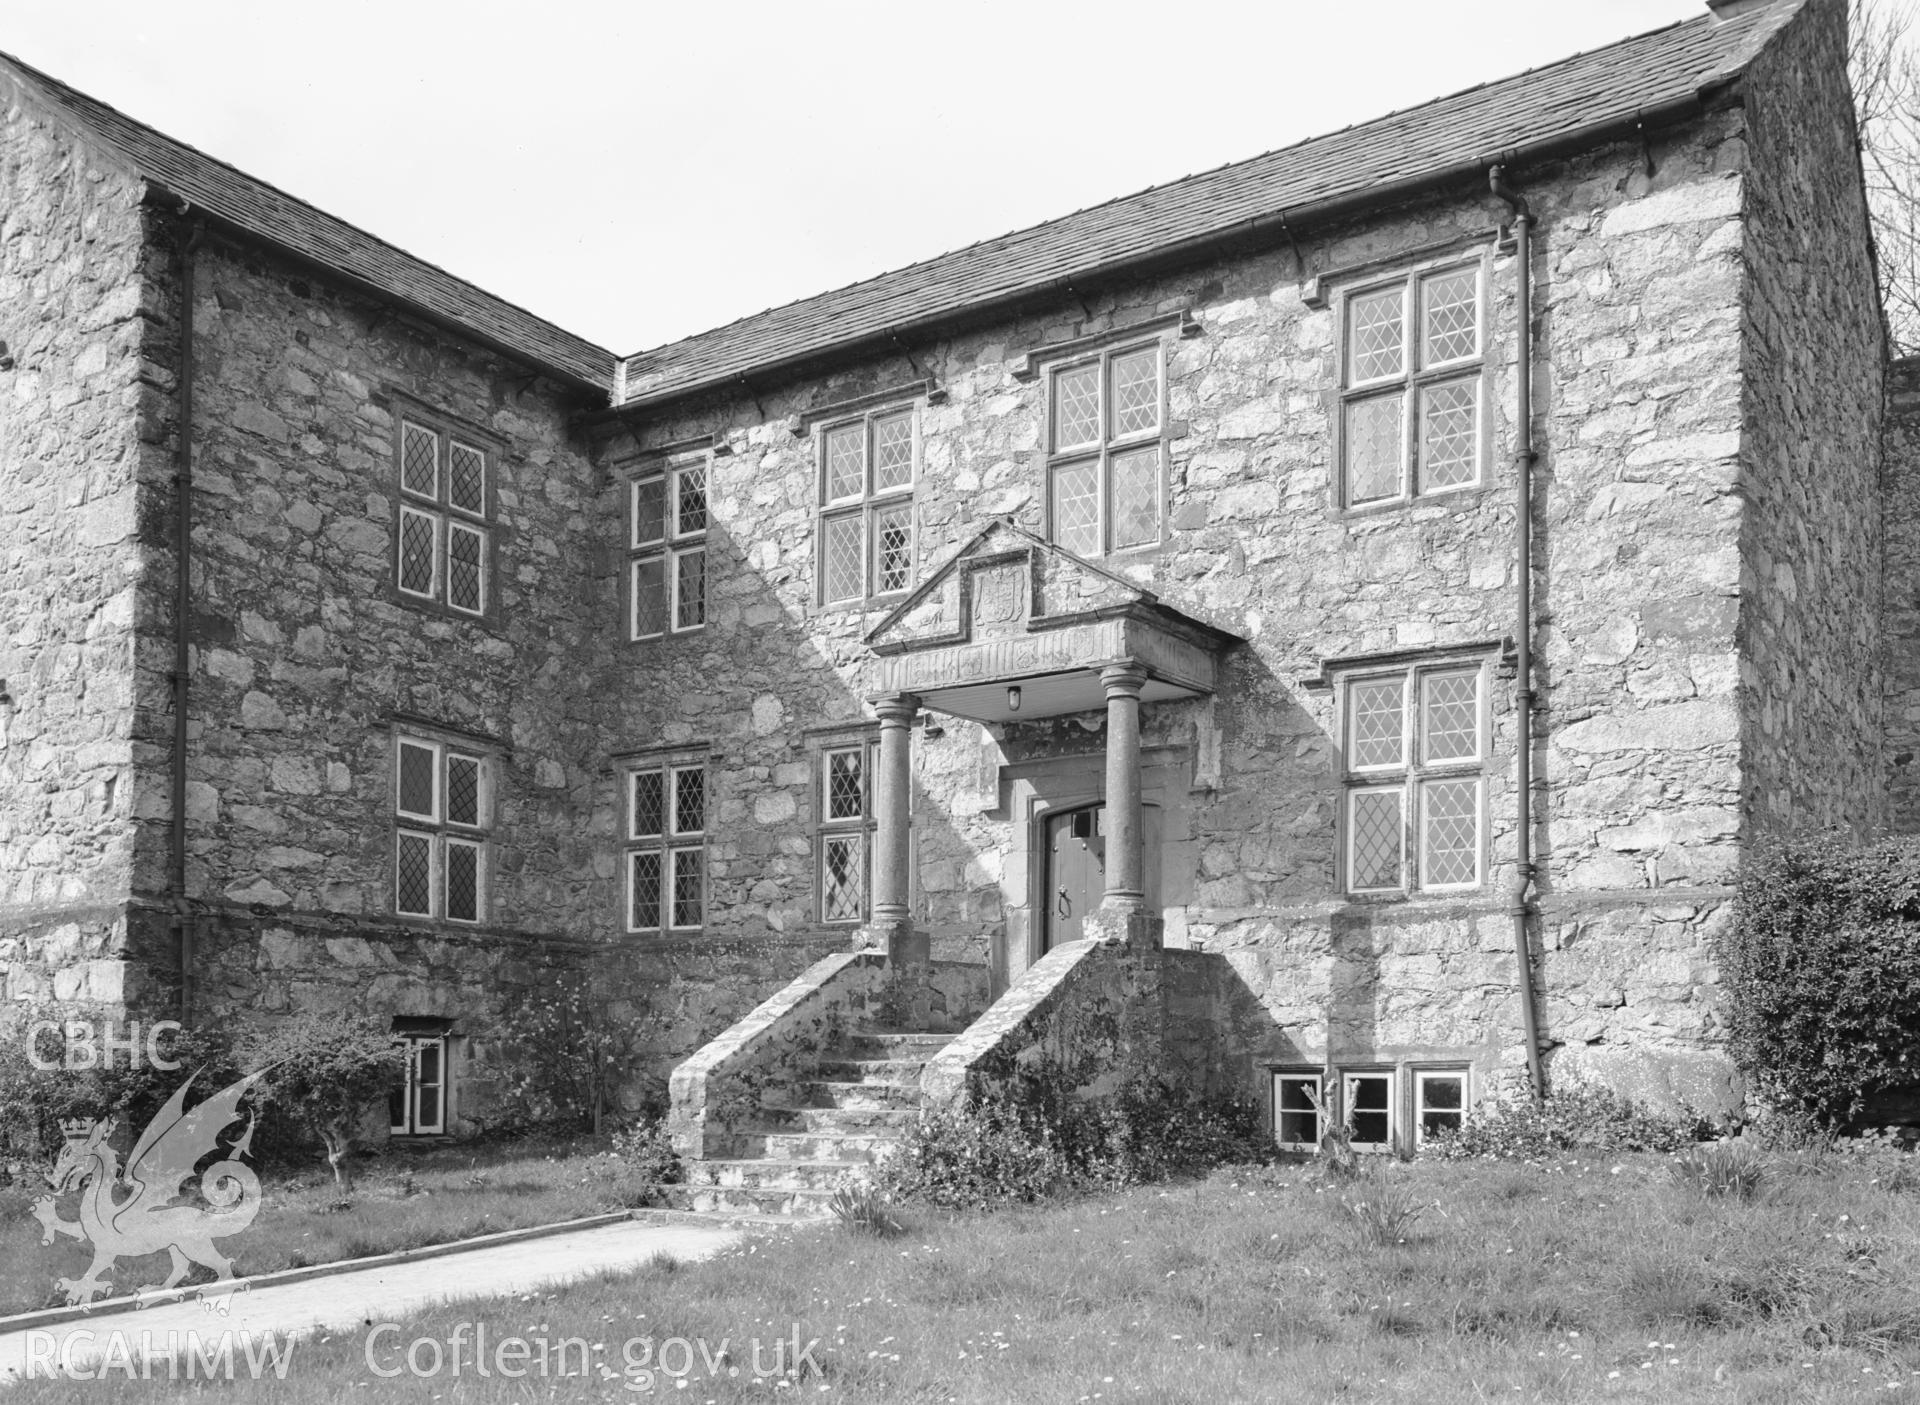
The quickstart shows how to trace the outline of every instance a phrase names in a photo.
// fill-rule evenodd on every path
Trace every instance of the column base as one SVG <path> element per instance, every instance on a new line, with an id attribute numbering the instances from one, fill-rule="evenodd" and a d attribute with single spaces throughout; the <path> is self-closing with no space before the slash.
<path id="1" fill-rule="evenodd" d="M 1145 950 L 1158 950 L 1164 943 L 1165 921 L 1160 915 L 1143 910 L 1102 907 L 1087 915 L 1082 922 L 1082 936 L 1095 938 L 1107 943 Z"/>
<path id="2" fill-rule="evenodd" d="M 855 932 L 855 950 L 883 950 L 891 966 L 925 965 L 930 962 L 930 935 L 924 931 L 916 930 L 910 922 L 868 924 Z"/>

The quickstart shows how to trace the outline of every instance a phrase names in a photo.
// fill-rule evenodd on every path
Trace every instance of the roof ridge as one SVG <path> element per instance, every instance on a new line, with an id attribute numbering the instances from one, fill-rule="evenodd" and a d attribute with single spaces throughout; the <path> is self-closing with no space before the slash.
<path id="1" fill-rule="evenodd" d="M 987 236 L 832 287 L 787 300 L 667 342 L 642 348 L 620 359 L 632 361 L 719 333 L 742 323 L 820 298 L 848 292 L 1000 241 L 1011 240 L 1094 211 L 1101 210 L 1225 171 L 1286 155 L 1318 142 L 1365 128 L 1379 127 L 1455 100 L 1601 54 L 1614 49 L 1689 26 L 1710 26 L 1718 23 L 1711 14 L 1703 14 L 1632 34 L 1588 50 L 1580 50 L 1551 61 L 1473 84 L 1357 122 L 1319 132 L 1249 156 L 1177 176 L 997 234 Z"/>
<path id="2" fill-rule="evenodd" d="M 321 218 L 349 230 L 412 263 L 431 270 L 470 289 L 494 303 L 521 314 L 608 358 L 608 375 L 620 355 L 525 306 L 500 295 L 353 222 L 144 121 L 106 101 L 61 80 L 1 49 L 0 63 L 12 67 L 25 81 L 47 87 L 73 101 L 57 101 L 58 108 L 109 148 L 141 178 L 158 181 L 140 159 L 109 131 L 90 120 L 83 107 L 94 106 L 135 128 L 184 151 Z"/>

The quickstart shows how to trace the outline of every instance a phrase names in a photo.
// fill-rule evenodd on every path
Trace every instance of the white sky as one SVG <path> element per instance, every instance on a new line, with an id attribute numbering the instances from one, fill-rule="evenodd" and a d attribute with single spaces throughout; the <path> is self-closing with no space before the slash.
<path id="1" fill-rule="evenodd" d="M 1061 4 L 1046 0 L 979 0 L 916 6 L 835 0 L 739 4 L 348 0 L 292 5 L 282 0 L 10 0 L 0 7 L 0 48 L 191 144 L 617 352 L 632 352 L 944 251 L 1704 12 L 1704 0 L 1175 0 Z"/>

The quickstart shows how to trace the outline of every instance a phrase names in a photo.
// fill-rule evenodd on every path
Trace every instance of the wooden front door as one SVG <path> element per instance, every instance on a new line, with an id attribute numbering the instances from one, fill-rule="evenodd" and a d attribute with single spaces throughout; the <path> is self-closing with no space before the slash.
<path id="1" fill-rule="evenodd" d="M 1044 898 L 1043 950 L 1081 938 L 1083 918 L 1099 906 L 1105 891 L 1105 836 L 1102 822 L 1104 806 L 1096 805 L 1048 815 L 1044 820 L 1046 871 L 1041 891 Z"/>

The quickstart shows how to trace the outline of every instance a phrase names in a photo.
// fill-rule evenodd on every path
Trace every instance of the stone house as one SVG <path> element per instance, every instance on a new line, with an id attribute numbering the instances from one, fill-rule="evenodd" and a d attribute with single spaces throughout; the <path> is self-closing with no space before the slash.
<path id="1" fill-rule="evenodd" d="M 396 1134 L 480 1128 L 518 1011 L 567 980 L 586 980 L 626 1041 L 630 1099 L 672 1082 L 676 1136 L 697 1157 L 819 1159 L 871 1150 L 896 1111 L 1050 1061 L 1086 1087 L 1141 1069 L 1262 1100 L 1283 1143 L 1317 1138 L 1312 1093 L 1344 1107 L 1360 1142 L 1407 1149 L 1473 1102 L 1561 1069 L 1704 1105 L 1737 1097 L 1715 1019 L 1713 942 L 1742 846 L 1783 827 L 1909 820 L 1907 671 L 1881 657 L 1914 588 L 1882 579 L 1903 560 L 1880 458 L 1885 346 L 1846 82 L 1841 0 L 1715 0 L 1696 19 L 624 357 L 590 344 L 11 60 L 0 59 L 0 532 L 0 961 L 7 997 L 235 1023 L 318 1005 L 389 1014 L 417 1051 Z M 809 1102 L 873 1109 L 860 1140 Z"/>

